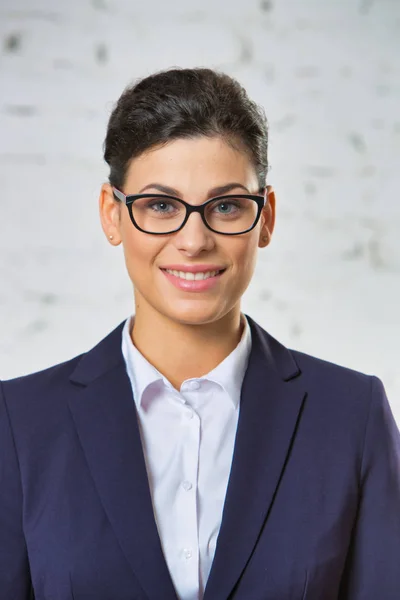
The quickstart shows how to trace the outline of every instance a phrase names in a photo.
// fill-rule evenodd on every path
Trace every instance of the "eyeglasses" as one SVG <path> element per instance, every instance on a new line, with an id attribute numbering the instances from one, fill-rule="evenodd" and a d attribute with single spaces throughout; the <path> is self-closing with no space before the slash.
<path id="1" fill-rule="evenodd" d="M 154 235 L 163 235 L 176 232 L 183 228 L 192 213 L 198 212 L 207 228 L 216 233 L 226 235 L 237 235 L 247 233 L 255 227 L 260 217 L 263 208 L 267 201 L 267 195 L 246 195 L 240 194 L 219 196 L 211 199 L 200 205 L 193 205 L 172 196 L 161 194 L 145 194 L 127 195 L 113 186 L 113 192 L 116 199 L 126 204 L 133 225 L 142 232 Z"/>

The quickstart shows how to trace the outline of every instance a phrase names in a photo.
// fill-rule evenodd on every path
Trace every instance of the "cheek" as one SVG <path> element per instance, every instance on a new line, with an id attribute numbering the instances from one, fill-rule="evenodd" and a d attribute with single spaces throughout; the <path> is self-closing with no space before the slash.
<path id="1" fill-rule="evenodd" d="M 251 275 L 256 263 L 258 246 L 258 236 L 252 236 L 249 238 L 242 238 L 236 246 L 234 250 L 233 248 L 230 255 L 235 257 L 234 259 L 238 270 L 243 271 L 243 275 L 245 276 L 247 271 L 250 271 L 249 276 Z"/>
<path id="2" fill-rule="evenodd" d="M 150 268 L 154 260 L 158 254 L 162 245 L 161 241 L 156 238 L 152 238 L 134 229 L 132 225 L 128 230 L 123 232 L 123 248 L 127 269 L 133 284 L 136 282 L 142 281 L 147 278 L 150 272 Z"/>

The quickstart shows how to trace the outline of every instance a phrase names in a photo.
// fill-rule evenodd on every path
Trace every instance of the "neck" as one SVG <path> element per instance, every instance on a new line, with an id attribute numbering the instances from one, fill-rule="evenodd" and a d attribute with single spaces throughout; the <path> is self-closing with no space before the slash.
<path id="1" fill-rule="evenodd" d="M 239 306 L 217 321 L 200 325 L 190 325 L 174 321 L 154 311 L 149 314 L 143 314 L 148 311 L 139 310 L 137 305 L 131 337 L 134 344 L 144 357 L 179 390 L 183 381 L 192 378 L 200 377 L 211 371 L 219 364 L 233 351 L 240 341 L 243 330 L 243 324 Z"/>

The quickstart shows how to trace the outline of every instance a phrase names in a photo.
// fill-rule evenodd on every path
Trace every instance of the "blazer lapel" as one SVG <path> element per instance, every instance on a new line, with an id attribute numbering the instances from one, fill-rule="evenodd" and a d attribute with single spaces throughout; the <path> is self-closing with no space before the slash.
<path id="1" fill-rule="evenodd" d="M 70 399 L 69 404 L 81 444 L 101 501 L 121 547 L 136 577 L 151 600 L 176 600 L 176 595 L 163 554 L 154 516 L 133 396 L 121 350 L 122 324 L 91 351 L 83 357 L 71 377 L 76 389 L 75 395 Z"/>
<path id="2" fill-rule="evenodd" d="M 238 581 L 252 552 L 272 504 L 274 496 L 290 452 L 291 444 L 306 393 L 301 386 L 300 372 L 290 352 L 270 336 L 247 316 L 252 332 L 252 350 L 242 388 L 240 412 L 232 465 L 224 507 L 222 521 L 214 559 L 205 591 L 204 600 L 226 600 Z"/>

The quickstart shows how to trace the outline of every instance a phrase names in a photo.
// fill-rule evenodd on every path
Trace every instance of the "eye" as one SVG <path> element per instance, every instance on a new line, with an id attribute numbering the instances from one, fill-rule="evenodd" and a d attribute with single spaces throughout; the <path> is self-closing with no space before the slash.
<path id="1" fill-rule="evenodd" d="M 233 201 L 229 200 L 231 201 L 222 201 L 215 206 L 214 209 L 218 210 L 221 214 L 229 214 L 233 212 L 236 210 L 240 209 L 240 206 L 238 202 Z"/>
<path id="2" fill-rule="evenodd" d="M 138 198 L 132 205 L 134 210 L 155 214 L 171 214 L 177 211 L 182 210 L 182 205 L 178 201 L 167 197 L 163 198 L 157 197 L 151 198 L 145 197 L 147 198 Z"/>
<path id="3" fill-rule="evenodd" d="M 164 200 L 156 199 L 147 202 L 147 208 L 154 211 L 154 212 L 165 213 L 173 212 L 176 208 L 172 202 Z"/>
<path id="4" fill-rule="evenodd" d="M 135 214 L 145 215 L 152 218 L 170 216 L 174 216 L 180 214 L 184 209 L 182 204 L 172 198 L 166 197 L 147 197 L 143 198 L 138 198 L 132 205 L 132 209 Z"/>
<path id="5" fill-rule="evenodd" d="M 225 197 L 217 200 L 208 207 L 209 214 L 215 217 L 236 217 L 243 213 L 251 205 L 251 201 L 248 201 L 245 199 L 234 197 Z"/>

